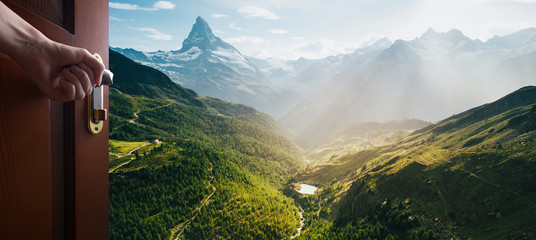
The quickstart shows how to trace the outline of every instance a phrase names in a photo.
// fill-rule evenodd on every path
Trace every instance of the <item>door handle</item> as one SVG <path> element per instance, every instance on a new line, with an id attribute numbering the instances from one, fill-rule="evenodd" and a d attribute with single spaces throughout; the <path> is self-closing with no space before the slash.
<path id="1" fill-rule="evenodd" d="M 109 85 L 113 84 L 113 73 L 110 71 L 105 69 L 103 73 L 101 85 L 94 87 L 92 94 L 89 94 L 87 98 L 88 104 L 88 129 L 91 134 L 97 134 L 101 132 L 103 128 L 104 124 L 103 124 L 108 118 L 108 111 L 104 108 L 103 101 L 104 94 L 102 85 Z M 103 62 L 99 54 L 95 53 L 94 55 L 99 61 Z"/>

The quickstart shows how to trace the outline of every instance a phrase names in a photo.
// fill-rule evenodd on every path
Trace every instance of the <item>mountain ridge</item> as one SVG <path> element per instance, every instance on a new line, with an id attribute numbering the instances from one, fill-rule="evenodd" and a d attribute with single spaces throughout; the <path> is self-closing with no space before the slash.
<path id="1" fill-rule="evenodd" d="M 175 100 L 181 103 L 208 111 L 215 111 L 216 114 L 220 114 L 261 125 L 270 131 L 273 131 L 288 138 L 295 138 L 295 136 L 287 130 L 279 125 L 271 116 L 258 112 L 254 108 L 240 104 L 237 104 L 214 98 L 199 96 L 195 91 L 181 86 L 172 81 L 168 76 L 157 70 L 148 66 L 143 65 L 128 58 L 110 48 L 109 50 L 110 62 L 110 68 L 116 75 L 114 83 L 111 87 L 112 91 L 118 91 L 125 94 L 150 98 L 165 99 Z"/>
<path id="2" fill-rule="evenodd" d="M 275 85 L 268 81 L 262 72 L 234 47 L 213 34 L 209 24 L 201 17 L 197 17 L 188 36 L 183 42 L 182 46 L 179 50 L 148 52 L 143 52 L 132 49 L 111 48 L 134 60 L 162 71 L 168 75 L 173 81 L 193 90 L 203 96 L 213 97 L 251 106 L 275 116 L 288 109 L 283 104 L 293 98 L 290 92 Z"/>
<path id="3" fill-rule="evenodd" d="M 505 95 L 510 91 L 532 83 L 536 76 L 536 72 L 530 70 L 530 65 L 536 50 L 536 38 L 530 37 L 536 33 L 536 29 L 528 29 L 502 37 L 496 37 L 494 41 L 503 40 L 507 42 L 519 39 L 520 45 L 501 47 L 491 41 L 484 42 L 466 37 L 461 31 L 454 29 L 446 33 L 440 33 L 430 29 L 422 35 L 412 40 L 397 40 L 388 47 L 371 52 L 364 58 L 356 52 L 353 58 L 324 81 L 324 87 L 299 103 L 280 120 L 282 124 L 292 130 L 298 135 L 311 140 L 312 144 L 303 147 L 307 148 L 324 140 L 351 123 L 361 121 L 385 121 L 408 118 L 424 119 L 430 121 L 437 121 L 475 105 L 479 105 Z"/>
<path id="4" fill-rule="evenodd" d="M 115 49 L 136 60 L 164 71 L 172 80 L 195 90 L 200 94 L 252 106 L 274 117 L 301 139 L 308 139 L 300 143 L 302 147 L 308 148 L 326 139 L 348 125 L 360 121 L 386 121 L 408 118 L 424 119 L 428 121 L 436 121 L 474 106 L 490 101 L 522 86 L 530 84 L 536 73 L 530 66 L 536 52 L 536 29 L 527 29 L 505 36 L 497 36 L 484 42 L 467 37 L 459 29 L 452 29 L 447 32 L 436 32 L 432 28 L 413 40 L 390 40 L 383 38 L 368 46 L 347 54 L 312 60 L 303 58 L 293 61 L 255 59 L 242 55 L 233 47 L 219 47 L 228 51 L 205 51 L 195 46 L 188 45 L 192 40 L 180 50 L 145 53 L 128 49 Z M 192 37 L 199 31 L 209 32 L 208 23 L 199 17 L 192 28 Z M 210 32 L 207 43 L 208 48 L 219 39 Z"/>
<path id="5" fill-rule="evenodd" d="M 536 229 L 524 223 L 533 222 L 536 209 L 534 192 L 536 161 L 536 123 L 536 86 L 525 86 L 490 103 L 473 108 L 414 132 L 405 138 L 391 145 L 370 148 L 345 154 L 332 159 L 327 163 L 300 172 L 294 180 L 322 186 L 318 198 L 311 204 L 322 205 L 321 217 L 332 220 L 336 227 L 330 228 L 315 227 L 312 232 L 320 235 L 335 233 L 346 226 L 354 226 L 371 211 L 383 205 L 405 210 L 424 227 L 439 235 L 432 239 L 454 238 L 467 239 L 517 239 L 527 235 L 529 239 L 536 236 Z"/>

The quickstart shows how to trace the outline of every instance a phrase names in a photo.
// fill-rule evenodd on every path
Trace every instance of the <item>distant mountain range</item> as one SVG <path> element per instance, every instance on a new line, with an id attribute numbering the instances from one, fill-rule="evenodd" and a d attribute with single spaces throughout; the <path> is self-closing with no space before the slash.
<path id="1" fill-rule="evenodd" d="M 301 58 L 294 61 L 275 59 L 258 59 L 245 56 L 232 46 L 214 35 L 206 21 L 198 17 L 188 37 L 184 41 L 180 50 L 172 51 L 143 52 L 132 49 L 111 48 L 116 51 L 138 62 L 161 70 L 174 81 L 203 95 L 219 98 L 254 107 L 271 115 L 304 140 L 300 145 L 307 148 L 315 145 L 355 122 L 370 121 L 386 121 L 413 118 L 436 121 L 473 106 L 486 103 L 520 87 L 534 83 L 536 79 L 536 69 L 532 66 L 536 59 L 536 28 L 526 29 L 504 37 L 496 36 L 485 42 L 469 38 L 456 28 L 443 34 L 430 29 L 421 36 L 411 41 L 382 39 L 369 46 L 358 49 L 354 52 L 315 60 Z"/>
<path id="2" fill-rule="evenodd" d="M 468 38 L 458 30 L 452 30 L 446 33 L 439 33 L 430 29 L 420 37 L 410 41 L 397 40 L 389 46 L 368 51 L 359 50 L 352 54 L 341 56 L 340 68 L 326 80 L 318 80 L 326 83 L 322 89 L 298 105 L 281 119 L 282 124 L 295 131 L 297 135 L 310 140 L 313 145 L 329 137 L 343 128 L 358 121 L 385 121 L 409 118 L 414 118 L 435 121 L 460 112 L 465 109 L 491 101 L 516 89 L 536 82 L 536 71 L 534 67 L 536 60 L 536 29 L 528 29 L 503 37 L 495 37 L 485 42 Z"/>

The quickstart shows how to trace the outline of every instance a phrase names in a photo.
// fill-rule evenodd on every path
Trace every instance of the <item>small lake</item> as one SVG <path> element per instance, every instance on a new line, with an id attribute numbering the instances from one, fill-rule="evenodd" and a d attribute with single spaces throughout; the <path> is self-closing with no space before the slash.
<path id="1" fill-rule="evenodd" d="M 301 189 L 298 192 L 302 194 L 311 194 L 311 195 L 315 193 L 315 192 L 318 188 L 314 186 L 306 184 L 302 184 L 304 183 L 300 184 Z"/>

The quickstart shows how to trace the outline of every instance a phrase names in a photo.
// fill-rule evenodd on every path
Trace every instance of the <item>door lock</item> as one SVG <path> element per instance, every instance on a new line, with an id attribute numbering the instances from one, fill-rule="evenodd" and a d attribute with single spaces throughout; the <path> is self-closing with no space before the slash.
<path id="1" fill-rule="evenodd" d="M 110 71 L 105 69 L 102 77 L 102 81 L 101 85 L 95 87 L 92 94 L 88 95 L 88 129 L 91 134 L 97 134 L 101 132 L 104 125 L 103 122 L 108 119 L 108 111 L 104 108 L 103 101 L 104 94 L 102 85 L 109 85 L 113 84 L 113 73 Z M 104 62 L 99 54 L 95 53 L 94 55 L 99 61 Z"/>

